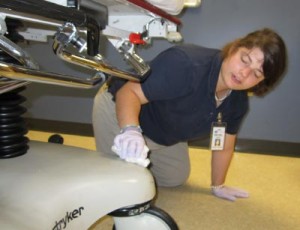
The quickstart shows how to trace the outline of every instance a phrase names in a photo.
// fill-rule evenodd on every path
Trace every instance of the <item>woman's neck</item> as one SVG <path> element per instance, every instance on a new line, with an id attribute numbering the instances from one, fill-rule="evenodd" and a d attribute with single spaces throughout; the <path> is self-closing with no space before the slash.
<path id="1" fill-rule="evenodd" d="M 219 105 L 231 94 L 232 90 L 229 88 L 227 86 L 224 82 L 220 72 L 219 76 L 215 91 L 215 98 L 217 105 Z"/>

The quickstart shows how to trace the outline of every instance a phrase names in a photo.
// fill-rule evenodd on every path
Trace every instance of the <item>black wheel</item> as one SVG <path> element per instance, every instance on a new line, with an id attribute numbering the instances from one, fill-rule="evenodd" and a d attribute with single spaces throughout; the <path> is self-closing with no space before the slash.
<path id="1" fill-rule="evenodd" d="M 48 138 L 48 142 L 50 143 L 63 144 L 64 142 L 64 140 L 62 136 L 58 134 L 54 134 L 52 135 Z"/>
<path id="2" fill-rule="evenodd" d="M 150 214 L 159 218 L 165 222 L 170 228 L 170 230 L 179 230 L 179 229 L 176 223 L 172 217 L 167 213 L 163 210 L 159 208 L 155 207 L 152 207 L 147 210 L 144 212 Z"/>
<path id="3" fill-rule="evenodd" d="M 142 230 L 154 230 L 152 229 L 159 230 L 179 230 L 179 229 L 176 223 L 172 217 L 167 213 L 161 209 L 156 207 L 151 206 L 150 208 L 144 211 L 144 212 L 137 216 L 131 217 L 127 217 L 124 219 L 130 218 L 134 218 L 136 219 L 130 222 L 130 227 L 128 227 L 128 224 L 124 224 L 124 228 L 120 224 L 120 229 L 123 230 L 131 229 Z M 113 229 L 114 230 L 119 230 L 114 224 Z"/>

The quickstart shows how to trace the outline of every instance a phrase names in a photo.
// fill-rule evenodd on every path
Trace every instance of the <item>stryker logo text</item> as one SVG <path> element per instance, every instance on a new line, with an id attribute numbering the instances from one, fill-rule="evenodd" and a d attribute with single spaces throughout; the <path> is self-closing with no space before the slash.
<path id="1" fill-rule="evenodd" d="M 81 216 L 82 212 L 84 209 L 85 208 L 81 207 L 77 209 L 75 209 L 71 212 L 66 212 L 66 213 L 65 217 L 60 220 L 55 222 L 55 225 L 52 230 L 61 230 L 66 228 L 68 223 L 72 221 L 74 220 L 72 219 L 79 218 L 77 217 Z"/>

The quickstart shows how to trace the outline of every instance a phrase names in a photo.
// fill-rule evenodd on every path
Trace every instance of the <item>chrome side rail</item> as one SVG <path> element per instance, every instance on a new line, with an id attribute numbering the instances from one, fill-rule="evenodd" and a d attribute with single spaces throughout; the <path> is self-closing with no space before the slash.
<path id="1" fill-rule="evenodd" d="M 121 70 L 105 62 L 98 50 L 99 44 L 100 33 L 103 28 L 103 18 L 98 15 L 94 18 L 84 12 L 75 9 L 71 9 L 48 2 L 39 0 L 4 0 L 0 2 L 0 49 L 16 59 L 23 66 L 2 62 L 0 62 L 0 93 L 6 92 L 9 87 L 27 84 L 24 82 L 35 82 L 80 88 L 90 88 L 105 82 L 109 76 L 114 76 L 135 81 L 141 81 L 147 74 L 150 70 L 149 66 L 138 56 L 134 54 L 125 56 L 125 58 L 134 68 L 137 73 L 130 72 Z M 95 75 L 85 79 L 75 77 L 62 74 L 51 73 L 38 70 L 38 65 L 24 50 L 4 36 L 7 30 L 5 22 L 6 17 L 40 24 L 54 27 L 58 31 L 55 36 L 55 41 L 53 45 L 53 49 L 56 55 L 62 59 L 73 64 L 92 69 L 96 71 Z M 71 52 L 66 49 L 71 45 L 76 48 L 80 52 L 86 52 L 87 56 L 75 54 L 74 49 Z M 81 33 L 85 33 L 87 41 L 79 37 L 79 28 Z M 66 12 L 65 16 L 56 12 Z M 5 80 L 4 78 L 12 79 L 12 81 Z M 98 22 L 94 20 L 99 18 Z"/>
<path id="2" fill-rule="evenodd" d="M 14 43 L 4 36 L 2 35 L 0 35 L 0 49 L 7 53 L 22 64 L 23 65 L 29 68 L 34 69 L 39 69 L 39 67 L 38 65 L 28 53 Z"/>
<path id="3" fill-rule="evenodd" d="M 44 72 L 38 70 L 39 68 L 35 61 L 22 49 L 14 43 L 2 35 L 0 35 L 0 49 L 4 51 L 12 57 L 19 61 L 19 62 L 25 66 L 21 66 L 9 63 L 5 63 L 0 61 L 0 93 L 3 93 L 21 86 L 25 85 L 29 82 L 34 82 L 71 87 L 80 88 L 84 88 L 88 89 L 105 82 L 106 76 L 102 73 L 96 73 L 93 77 L 85 79 L 75 77 L 61 74 Z M 7 78 L 6 81 L 3 77 Z M 14 81 L 10 81 L 11 78 Z"/>
<path id="4" fill-rule="evenodd" d="M 144 75 L 148 73 L 150 69 L 142 60 L 137 64 L 134 59 L 133 63 L 137 66 L 135 70 L 139 73 L 137 74 L 126 71 L 120 70 L 114 67 L 109 65 L 104 61 L 103 57 L 99 54 L 91 58 L 84 56 L 80 54 L 86 51 L 86 42 L 83 38 L 79 36 L 79 33 L 76 27 L 71 23 L 66 23 L 60 27 L 54 38 L 53 49 L 56 55 L 62 59 L 68 62 L 79 65 L 83 67 L 88 68 L 114 76 L 129 80 L 136 81 L 140 81 Z M 79 54 L 71 53 L 66 49 L 71 45 L 79 51 Z"/>
<path id="5" fill-rule="evenodd" d="M 76 78 L 71 76 L 53 73 L 50 73 L 37 70 L 33 70 L 28 68 L 12 64 L 7 64 L 0 62 L 0 75 L 5 77 L 11 79 L 22 81 L 27 81 L 31 82 L 44 83 L 69 87 L 79 88 L 83 88 L 87 89 L 92 88 L 100 83 L 104 83 L 105 79 L 103 75 L 97 73 L 94 77 L 86 79 Z"/>

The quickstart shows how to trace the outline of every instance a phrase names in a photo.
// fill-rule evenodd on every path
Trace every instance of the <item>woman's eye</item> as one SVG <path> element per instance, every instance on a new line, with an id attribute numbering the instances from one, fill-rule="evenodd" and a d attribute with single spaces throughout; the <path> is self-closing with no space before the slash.
<path id="1" fill-rule="evenodd" d="M 254 71 L 254 74 L 256 78 L 260 78 L 263 77 L 263 73 L 261 71 L 257 70 L 258 71 Z"/>
<path id="2" fill-rule="evenodd" d="M 241 61 L 245 64 L 249 64 L 250 63 L 249 59 L 246 55 L 242 55 L 241 57 Z"/>

